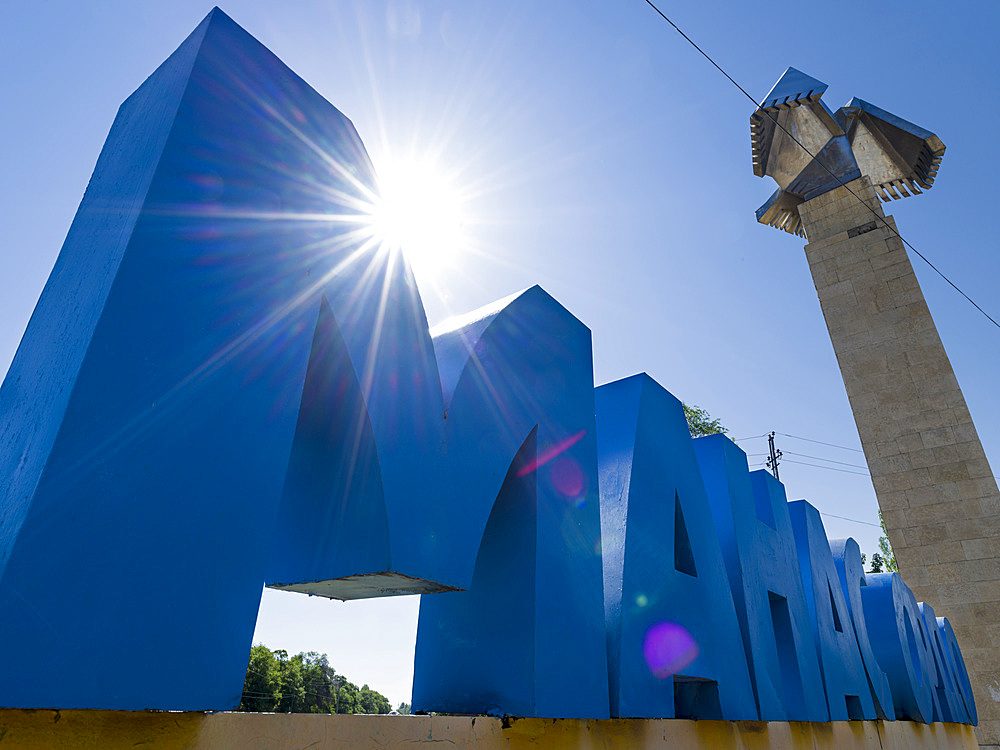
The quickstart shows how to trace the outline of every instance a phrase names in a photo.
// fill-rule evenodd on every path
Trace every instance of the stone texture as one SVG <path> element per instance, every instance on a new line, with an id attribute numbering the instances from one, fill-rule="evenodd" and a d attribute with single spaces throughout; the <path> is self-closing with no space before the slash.
<path id="1" fill-rule="evenodd" d="M 410 716 L 164 712 L 0 709 L 0 740 L 22 750 L 130 750 L 136 747 L 153 747 L 163 750 L 244 750 L 282 750 L 317 747 L 332 750 L 377 747 L 386 750 L 412 750 L 443 746 L 473 750 L 577 750 L 581 748 L 628 748 L 632 750 L 763 750 L 974 750 L 977 744 L 971 726 L 939 723 L 928 725 L 905 721 L 772 722 L 653 719 L 584 720 L 470 716 Z"/>
<path id="2" fill-rule="evenodd" d="M 805 251 L 853 411 L 879 503 L 901 573 L 919 600 L 926 601 L 951 621 L 963 651 L 975 693 L 980 721 L 976 734 L 981 745 L 1000 745 L 1000 684 L 1000 494 L 956 378 L 900 238 L 872 215 L 873 211 L 895 230 L 893 217 L 884 217 L 877 195 L 865 176 L 798 206 L 808 241 Z M 847 188 L 871 208 L 865 207 Z"/>

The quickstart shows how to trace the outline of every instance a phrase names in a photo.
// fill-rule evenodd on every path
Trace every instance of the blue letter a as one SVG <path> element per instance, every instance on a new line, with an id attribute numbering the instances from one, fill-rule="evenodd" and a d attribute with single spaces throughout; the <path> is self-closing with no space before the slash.
<path id="1" fill-rule="evenodd" d="M 757 715 L 734 607 L 705 492 L 680 402 L 644 373 L 596 389 L 600 489 L 612 716 L 625 717 L 673 717 L 715 719 L 754 719 Z"/>

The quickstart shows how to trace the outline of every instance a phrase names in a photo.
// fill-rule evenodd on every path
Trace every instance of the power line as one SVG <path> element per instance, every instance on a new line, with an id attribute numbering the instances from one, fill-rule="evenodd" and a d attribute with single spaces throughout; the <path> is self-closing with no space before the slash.
<path id="1" fill-rule="evenodd" d="M 650 0 L 645 0 L 649 6 L 669 24 L 717 69 L 759 109 L 761 107 L 748 92 L 720 66 L 688 36 Z"/>
<path id="2" fill-rule="evenodd" d="M 870 474 L 827 466 L 798 461 L 791 459 L 784 459 L 789 463 L 797 464 L 807 466 L 845 473 L 868 477 L 870 477 Z"/>
<path id="3" fill-rule="evenodd" d="M 796 461 L 790 458 L 784 460 L 791 464 L 797 464 L 800 466 L 811 466 L 815 469 L 828 469 L 831 471 L 838 471 L 847 474 L 855 474 L 862 477 L 869 477 L 872 475 L 867 472 L 855 471 L 850 471 L 846 469 L 839 469 L 834 466 L 823 466 L 823 464 L 812 464 L 805 461 Z M 758 469 L 767 465 L 769 459 L 749 464 L 751 468 Z M 820 461 L 828 461 L 831 459 L 815 456 L 806 456 L 806 458 L 815 458 Z M 771 454 L 765 453 L 752 453 L 747 456 L 768 456 Z M 801 456 L 801 453 L 792 453 L 790 450 L 785 452 L 790 456 Z M 859 469 L 863 467 L 852 464 L 844 464 L 844 466 L 854 466 Z M 833 461 L 830 463 L 842 463 L 839 461 Z"/>
<path id="4" fill-rule="evenodd" d="M 868 466 L 857 465 L 825 458 L 805 454 L 801 454 L 790 451 L 786 451 L 787 455 L 790 455 L 817 460 L 855 468 L 859 469 L 868 470 Z"/>
<path id="5" fill-rule="evenodd" d="M 882 528 L 879 524 L 875 524 L 870 522 L 863 521 L 821 511 L 818 512 L 822 515 L 835 518 L 851 522 L 870 526 L 878 528 Z"/>
<path id="6" fill-rule="evenodd" d="M 869 522 L 830 513 L 823 511 L 819 511 L 821 515 L 830 517 L 859 524 L 880 528 L 880 525 Z M 749 465 L 753 469 L 763 469 L 766 461 L 761 462 Z M 825 467 L 816 465 L 816 468 L 827 468 L 836 471 L 844 471 L 830 467 Z M 785 460 L 792 463 L 803 463 L 787 459 Z M 811 464 L 803 464 L 805 465 L 814 466 Z M 857 473 L 855 472 L 843 472 L 846 473 Z M 867 474 L 862 476 L 868 476 Z"/>
<path id="7" fill-rule="evenodd" d="M 860 449 L 843 446 L 808 438 L 778 432 L 777 434 L 790 438 L 837 448 L 844 450 L 860 453 L 864 453 Z"/>
<path id="8" fill-rule="evenodd" d="M 766 116 L 817 163 L 862 205 L 884 226 L 912 251 L 991 322 L 1000 329 L 1000 323 L 987 313 L 967 294 L 952 281 L 925 256 L 910 243 L 876 211 L 863 200 L 834 173 L 823 161 L 819 159 L 782 125 L 710 56 L 689 37 L 650 0 L 644 1 L 718 70 Z"/>
<path id="9" fill-rule="evenodd" d="M 862 476 L 870 477 L 870 474 L 816 464 L 785 458 L 786 462 L 817 468 Z M 791 438 L 819 444 L 854 452 L 864 452 L 857 449 L 816 440 L 776 432 L 776 434 Z M 866 468 L 861 466 L 794 452 L 786 451 L 786 454 L 801 457 L 813 459 L 855 468 Z M 821 515 L 859 524 L 880 528 L 880 525 L 869 522 L 842 516 L 835 514 L 819 511 Z M 750 469 L 763 469 L 769 462 L 770 452 L 766 453 L 755 453 L 745 454 L 749 457 L 767 456 L 765 460 L 749 464 Z M 769 432 L 761 435 L 735 439 L 733 442 L 737 442 L 768 437 Z"/>
<path id="10" fill-rule="evenodd" d="M 817 444 L 863 454 L 863 451 L 859 449 L 804 437 L 792 435 L 776 431 L 775 434 L 785 437 Z M 737 439 L 733 439 L 733 442 L 741 442 L 750 440 L 759 439 L 767 437 L 768 433 L 760 435 L 752 436 Z"/>

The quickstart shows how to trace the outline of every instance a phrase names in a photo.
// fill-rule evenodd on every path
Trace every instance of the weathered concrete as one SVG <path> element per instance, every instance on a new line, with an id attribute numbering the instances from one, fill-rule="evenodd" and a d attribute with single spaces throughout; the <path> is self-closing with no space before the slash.
<path id="1" fill-rule="evenodd" d="M 262 750 L 343 750 L 372 747 L 393 750 L 442 743 L 475 750 L 573 749 L 618 747 L 636 750 L 947 750 L 974 749 L 977 743 L 971 726 L 958 724 L 865 721 L 820 723 L 800 722 L 746 722 L 630 719 L 626 720 L 517 719 L 503 720 L 488 717 L 430 716 L 347 716 L 343 715 L 150 712 L 0 709 L 0 742 L 26 750 L 112 750 L 150 746 L 167 750 L 226 750 L 230 748 Z"/>
<path id="2" fill-rule="evenodd" d="M 886 527 L 902 575 L 919 599 L 947 612 L 963 650 L 979 710 L 978 742 L 991 747 L 1000 743 L 1000 682 L 1000 493 L 963 396 L 901 240 L 842 186 L 801 204 L 798 209 L 809 244 L 805 250 L 859 432 Z M 848 187 L 882 218 L 881 204 L 867 176 L 848 183 Z M 892 217 L 884 218 L 895 229 Z"/>

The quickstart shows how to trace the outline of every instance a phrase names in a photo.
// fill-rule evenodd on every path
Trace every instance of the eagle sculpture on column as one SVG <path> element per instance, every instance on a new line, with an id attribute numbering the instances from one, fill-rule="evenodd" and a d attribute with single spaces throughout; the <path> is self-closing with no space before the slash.
<path id="1" fill-rule="evenodd" d="M 867 175 L 883 202 L 918 194 L 932 186 L 946 147 L 936 135 L 858 98 L 854 98 L 834 113 L 821 100 L 827 85 L 789 66 L 750 118 L 754 174 L 761 177 L 771 176 L 780 188 L 756 211 L 757 221 L 799 236 L 804 236 L 797 208 L 799 204 L 849 181 Z"/>

